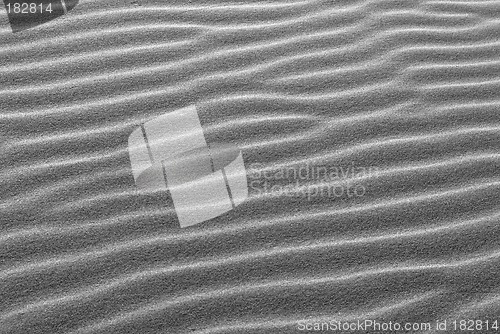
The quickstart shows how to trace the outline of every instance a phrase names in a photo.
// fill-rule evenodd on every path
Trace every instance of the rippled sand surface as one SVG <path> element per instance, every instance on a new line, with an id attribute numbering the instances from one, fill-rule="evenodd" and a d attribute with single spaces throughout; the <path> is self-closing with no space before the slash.
<path id="1" fill-rule="evenodd" d="M 300 322 L 374 320 L 406 323 L 461 319 L 500 320 L 500 1 L 200 1 L 82 1 L 69 14 L 40 26 L 14 34 L 5 23 L 0 28 L 0 333 L 296 333 Z M 208 140 L 234 143 L 242 150 L 249 181 L 255 181 L 246 202 L 226 214 L 199 225 L 181 230 L 168 193 L 138 191 L 133 179 L 127 147 L 128 136 L 140 124 L 166 112 L 195 104 Z M 358 177 L 322 180 L 322 185 L 346 187 L 350 182 L 364 190 L 356 195 L 293 196 L 279 191 L 262 191 L 268 175 L 270 185 L 293 185 L 287 190 L 300 194 L 310 180 L 282 179 L 275 174 L 282 169 L 297 170 L 322 165 L 334 170 L 359 167 L 371 171 Z"/>

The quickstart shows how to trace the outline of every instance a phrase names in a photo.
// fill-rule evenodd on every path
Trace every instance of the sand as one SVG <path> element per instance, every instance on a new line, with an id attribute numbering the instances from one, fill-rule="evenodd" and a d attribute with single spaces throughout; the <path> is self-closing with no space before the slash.
<path id="1" fill-rule="evenodd" d="M 298 333 L 304 323 L 368 320 L 431 323 L 435 331 L 435 321 L 470 319 L 500 321 L 500 1 L 192 1 L 136 1 L 82 1 L 68 14 L 40 26 L 13 34 L 4 19 L 0 32 L 0 333 Z M 250 187 L 248 200 L 226 214 L 181 230 L 168 192 L 139 192 L 134 183 L 127 147 L 128 136 L 141 124 L 160 115 L 195 104 L 207 140 L 234 144 L 242 151 Z M 321 167 L 330 171 L 327 178 L 312 171 Z M 303 177 L 283 172 L 303 170 Z"/>

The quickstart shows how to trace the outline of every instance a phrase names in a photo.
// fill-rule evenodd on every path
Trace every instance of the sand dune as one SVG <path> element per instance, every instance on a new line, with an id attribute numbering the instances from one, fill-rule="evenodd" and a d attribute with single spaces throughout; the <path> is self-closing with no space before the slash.
<path id="1" fill-rule="evenodd" d="M 418 1 L 384 0 L 336 1 L 173 1 L 88 1 L 82 1 L 68 14 L 37 27 L 13 34 L 3 19 L 0 32 L 0 333 L 296 333 L 301 322 L 377 320 L 403 323 L 461 319 L 500 320 L 500 1 Z M 134 184 L 126 139 L 137 126 L 165 112 L 196 104 L 207 140 L 233 143 L 242 150 L 249 181 L 255 181 L 247 201 L 228 213 L 196 226 L 181 230 L 168 192 L 138 190 Z M 362 168 L 371 172 L 351 178 L 277 178 L 278 171 L 320 167 L 335 171 Z M 311 189 L 345 189 L 358 186 L 356 194 L 311 194 Z M 276 175 L 267 182 L 283 188 L 266 189 L 264 175 Z"/>

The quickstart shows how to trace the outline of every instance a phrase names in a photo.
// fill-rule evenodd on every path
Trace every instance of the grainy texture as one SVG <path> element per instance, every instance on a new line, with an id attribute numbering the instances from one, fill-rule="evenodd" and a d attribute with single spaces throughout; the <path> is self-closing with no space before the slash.
<path id="1" fill-rule="evenodd" d="M 302 319 L 352 320 L 361 319 L 430 322 L 440 319 L 500 319 L 500 1 L 255 1 L 136 1 L 83 1 L 65 16 L 40 26 L 15 34 L 4 24 L 0 34 L 0 333 L 296 333 Z M 127 149 L 127 137 L 138 125 L 161 114 L 196 103 L 207 139 L 236 144 L 241 150 L 252 181 L 265 171 L 308 166 L 350 167 L 359 166 L 376 170 L 356 181 L 365 189 L 363 196 L 315 196 L 311 198 L 264 193 L 251 188 L 249 200 L 230 212 L 200 225 L 180 230 L 168 193 L 138 193 L 133 180 Z M 283 179 L 271 181 L 302 185 Z"/>

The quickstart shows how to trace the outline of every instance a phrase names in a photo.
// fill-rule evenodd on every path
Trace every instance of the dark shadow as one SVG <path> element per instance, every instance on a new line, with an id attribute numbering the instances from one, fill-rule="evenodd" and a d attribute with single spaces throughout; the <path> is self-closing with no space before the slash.
<path id="1" fill-rule="evenodd" d="M 8 14 L 9 22 L 14 33 L 35 27 L 59 17 L 65 14 L 76 6 L 79 0 L 31 0 L 27 1 L 17 0 L 4 0 L 5 8 Z M 36 7 L 32 5 L 36 3 Z"/>

